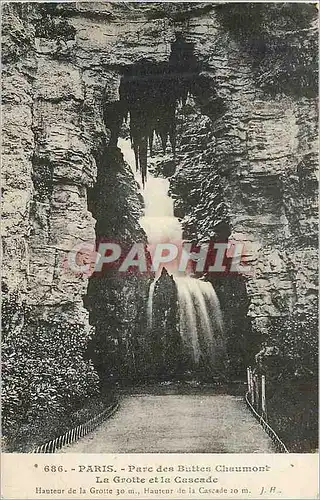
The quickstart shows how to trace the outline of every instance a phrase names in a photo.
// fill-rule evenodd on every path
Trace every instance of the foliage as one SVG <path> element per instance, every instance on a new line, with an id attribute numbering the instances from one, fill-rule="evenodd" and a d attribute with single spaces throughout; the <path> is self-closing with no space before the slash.
<path id="1" fill-rule="evenodd" d="M 278 384 L 267 384 L 267 405 L 268 419 L 269 423 L 277 432 L 286 445 L 290 452 L 298 453 L 315 451 L 318 446 L 318 395 L 316 379 L 305 382 L 287 379 Z"/>
<path id="2" fill-rule="evenodd" d="M 278 363 L 273 363 L 274 369 L 274 374 L 279 377 L 292 377 L 298 379 L 313 377 L 317 374 L 318 364 L 318 318 L 316 310 L 307 310 L 304 314 L 296 312 L 291 317 L 278 317 L 273 320 L 268 337 L 265 341 L 264 348 L 260 355 L 261 360 L 260 363 L 264 364 L 268 363 L 267 358 L 272 348 Z"/>
<path id="3" fill-rule="evenodd" d="M 318 425 L 317 399 L 318 393 L 317 386 L 318 374 L 318 322 L 317 309 L 307 311 L 303 314 L 296 312 L 290 317 L 284 317 L 274 318 L 261 351 L 256 356 L 256 371 L 266 374 L 267 388 L 267 405 L 268 419 L 270 424 L 292 452 L 309 452 L 317 447 Z"/>
<path id="4" fill-rule="evenodd" d="M 27 428 L 29 442 L 48 439 L 46 432 L 56 433 L 60 418 L 64 419 L 82 406 L 85 399 L 98 393 L 98 378 L 90 362 L 84 360 L 83 355 L 91 334 L 83 325 L 66 323 L 56 320 L 46 321 L 32 316 L 32 309 L 18 299 L 16 294 L 3 300 L 3 323 L 2 366 L 3 385 L 2 400 L 3 430 L 9 448 L 16 449 L 26 437 Z"/>

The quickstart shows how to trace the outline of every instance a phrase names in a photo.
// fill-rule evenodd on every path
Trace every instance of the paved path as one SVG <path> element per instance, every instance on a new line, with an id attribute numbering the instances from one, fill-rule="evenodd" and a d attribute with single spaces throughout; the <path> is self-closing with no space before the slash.
<path id="1" fill-rule="evenodd" d="M 102 424 L 94 431 L 75 443 L 64 448 L 59 452 L 66 453 L 272 453 L 276 451 L 270 438 L 250 413 L 241 397 L 226 395 L 133 395 L 122 397 L 119 410 L 108 420 Z"/>

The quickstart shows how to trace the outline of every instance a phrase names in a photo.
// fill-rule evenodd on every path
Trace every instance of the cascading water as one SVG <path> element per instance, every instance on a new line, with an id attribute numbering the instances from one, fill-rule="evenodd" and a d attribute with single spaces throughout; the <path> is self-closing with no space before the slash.
<path id="1" fill-rule="evenodd" d="M 223 332 L 223 321 L 219 301 L 211 283 L 191 276 L 186 273 L 178 272 L 178 260 L 163 265 L 172 274 L 177 287 L 179 311 L 179 326 L 180 334 L 186 352 L 194 367 L 198 366 L 200 362 L 210 369 L 220 368 L 224 365 L 225 353 L 225 344 Z M 168 195 L 169 185 L 168 180 L 149 175 L 148 181 L 142 193 L 145 205 L 145 213 L 139 222 L 147 234 L 149 250 L 152 256 L 153 250 L 158 243 L 174 243 L 181 248 L 182 244 L 182 228 L 178 219 L 174 216 L 173 201 Z M 119 145 L 126 161 L 131 167 L 138 183 L 142 185 L 140 175 L 135 169 L 135 157 L 129 140 L 119 139 Z M 156 283 L 163 269 L 159 268 L 154 281 L 150 285 L 147 310 L 149 328 L 152 329 L 154 295 Z"/>
<path id="2" fill-rule="evenodd" d="M 224 354 L 224 344 L 222 319 L 219 302 L 211 283 L 187 276 L 183 277 L 176 277 L 174 278 L 177 285 L 180 316 L 180 331 L 184 344 L 191 347 L 190 352 L 194 362 L 197 366 L 201 356 L 208 363 L 213 366 L 221 363 L 221 359 Z"/>

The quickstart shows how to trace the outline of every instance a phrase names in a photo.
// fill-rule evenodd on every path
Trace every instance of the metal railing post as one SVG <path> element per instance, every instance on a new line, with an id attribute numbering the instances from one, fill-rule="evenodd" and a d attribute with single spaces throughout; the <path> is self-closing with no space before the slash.
<path id="1" fill-rule="evenodd" d="M 247 380 L 248 392 L 250 395 L 250 397 L 252 393 L 251 380 L 251 375 L 250 370 L 251 372 L 251 367 L 249 367 L 251 366 L 247 367 Z"/>
<path id="2" fill-rule="evenodd" d="M 255 405 L 258 410 L 260 402 L 259 400 L 260 398 L 259 391 L 259 380 L 257 374 L 255 374 L 254 377 L 254 388 L 255 398 L 254 396 L 255 401 Z"/>
<path id="3" fill-rule="evenodd" d="M 266 418 L 267 413 L 266 408 L 266 380 L 265 375 L 262 375 L 261 380 L 261 405 L 262 415 Z"/>

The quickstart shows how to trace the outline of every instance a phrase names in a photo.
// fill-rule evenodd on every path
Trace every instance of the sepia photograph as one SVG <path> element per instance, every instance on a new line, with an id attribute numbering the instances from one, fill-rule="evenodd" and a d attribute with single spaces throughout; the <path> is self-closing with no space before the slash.
<path id="1" fill-rule="evenodd" d="M 318 5 L 311 2 L 216 2 L 90 1 L 24 2 L 8 1 L 1 4 L 2 78 L 2 448 L 3 454 L 32 454 L 32 471 L 40 467 L 41 453 L 55 455 L 43 471 L 53 473 L 67 454 L 88 454 L 73 469 L 86 478 L 91 472 L 96 483 L 86 498 L 132 498 L 124 493 L 99 488 L 111 473 L 113 486 L 143 481 L 141 474 L 154 472 L 175 474 L 165 485 L 144 485 L 143 498 L 188 498 L 188 491 L 169 489 L 191 483 L 190 498 L 230 498 L 218 478 L 246 473 L 268 474 L 271 454 L 318 454 Z M 111 460 L 95 466 L 89 454 L 185 454 L 187 460 L 143 469 L 137 461 L 117 471 Z M 228 454 L 256 454 L 249 465 L 223 461 Z M 56 498 L 38 480 L 32 498 Z M 276 485 L 269 481 L 258 486 L 260 496 L 276 493 Z M 192 454 L 204 454 L 204 463 L 188 461 Z M 208 467 L 205 455 L 222 454 Z M 245 487 L 239 498 L 251 494 Z"/>

